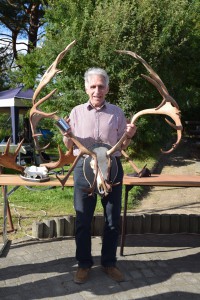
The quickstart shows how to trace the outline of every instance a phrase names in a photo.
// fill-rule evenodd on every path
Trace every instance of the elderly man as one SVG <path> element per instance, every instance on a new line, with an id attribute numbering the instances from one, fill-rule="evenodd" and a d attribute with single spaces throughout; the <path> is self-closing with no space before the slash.
<path id="1" fill-rule="evenodd" d="M 104 99 L 109 90 L 109 78 L 105 70 L 98 68 L 92 68 L 85 72 L 85 89 L 89 98 L 88 102 L 77 106 L 71 111 L 68 121 L 70 124 L 71 130 L 76 137 L 85 147 L 89 148 L 96 143 L 102 143 L 114 146 L 126 131 L 127 138 L 122 146 L 125 150 L 136 131 L 136 127 L 132 124 L 127 124 L 125 116 L 122 110 L 115 105 L 109 103 Z M 76 242 L 76 258 L 78 262 L 78 269 L 74 277 L 75 283 L 84 283 L 88 278 L 89 272 L 93 264 L 91 249 L 91 224 L 97 200 L 97 195 L 88 195 L 87 191 L 89 184 L 84 175 L 83 164 L 84 158 L 81 158 L 74 169 L 74 205 L 76 212 L 76 232 L 75 236 Z M 106 196 L 101 198 L 104 214 L 105 223 L 102 242 L 101 257 L 101 264 L 104 272 L 113 279 L 118 282 L 123 281 L 123 275 L 120 270 L 116 267 L 116 255 L 120 226 L 121 201 L 122 197 L 122 189 L 123 171 L 120 159 L 120 153 L 118 150 L 115 154 L 118 168 L 118 172 L 114 181 L 120 183 L 113 187 L 111 192 Z M 66 134 L 63 139 L 67 148 L 71 148 L 74 144 Z M 74 148 L 74 155 L 78 155 L 78 149 Z"/>

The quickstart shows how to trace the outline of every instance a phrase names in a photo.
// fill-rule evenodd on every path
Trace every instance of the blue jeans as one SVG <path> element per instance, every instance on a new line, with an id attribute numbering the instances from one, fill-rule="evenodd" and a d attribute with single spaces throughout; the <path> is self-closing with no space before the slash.
<path id="1" fill-rule="evenodd" d="M 83 158 L 80 158 L 74 170 L 74 205 L 76 213 L 76 231 L 75 235 L 76 245 L 76 257 L 79 267 L 84 268 L 89 268 L 93 265 L 93 261 L 91 253 L 91 225 L 97 201 L 97 195 L 89 196 L 87 190 L 90 186 L 84 176 L 83 169 Z M 114 182 L 120 182 L 120 184 L 113 187 L 111 192 L 105 197 L 101 198 L 101 202 L 103 207 L 105 224 L 104 227 L 101 254 L 101 265 L 106 267 L 111 266 L 115 266 L 116 262 L 116 254 L 120 229 L 120 221 L 121 207 L 122 191 L 123 169 L 119 158 L 117 158 L 118 170 L 118 174 Z"/>

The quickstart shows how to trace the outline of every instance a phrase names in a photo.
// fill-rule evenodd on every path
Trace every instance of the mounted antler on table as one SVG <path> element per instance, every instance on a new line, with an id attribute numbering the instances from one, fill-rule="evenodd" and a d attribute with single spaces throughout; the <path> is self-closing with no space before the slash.
<path id="1" fill-rule="evenodd" d="M 170 96 L 168 91 L 161 79 L 142 57 L 141 57 L 134 52 L 123 50 L 117 50 L 118 53 L 123 53 L 128 54 L 140 61 L 150 73 L 150 77 L 142 74 L 142 78 L 143 77 L 155 86 L 163 98 L 162 102 L 158 107 L 154 108 L 147 109 L 140 111 L 134 115 L 131 121 L 131 124 L 135 124 L 139 117 L 143 115 L 150 114 L 161 114 L 166 115 L 170 117 L 174 120 L 175 124 L 171 123 L 169 120 L 165 119 L 168 124 L 177 130 L 177 142 L 167 151 L 160 150 L 164 153 L 169 153 L 173 151 L 177 147 L 180 142 L 182 134 L 182 129 L 183 129 L 180 118 L 180 112 L 179 107 L 175 100 Z M 107 155 L 110 155 L 116 151 L 121 149 L 122 144 L 127 138 L 126 132 L 115 146 L 108 150 Z"/>
<path id="2" fill-rule="evenodd" d="M 10 148 L 11 138 L 9 138 L 7 143 L 6 146 L 4 153 L 1 155 L 0 156 L 0 165 L 6 168 L 13 169 L 22 172 L 24 171 L 25 167 L 22 166 L 16 163 L 16 160 L 23 142 L 23 140 L 21 141 L 14 152 L 15 153 L 11 153 L 9 152 Z"/>

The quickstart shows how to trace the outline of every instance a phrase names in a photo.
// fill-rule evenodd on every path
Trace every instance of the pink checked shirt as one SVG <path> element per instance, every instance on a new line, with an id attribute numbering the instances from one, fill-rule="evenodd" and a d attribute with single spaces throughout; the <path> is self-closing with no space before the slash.
<path id="1" fill-rule="evenodd" d="M 98 110 L 93 107 L 89 102 L 76 106 L 71 112 L 69 117 L 71 129 L 73 133 L 76 137 L 86 148 L 90 148 L 96 142 L 100 142 L 108 144 L 114 146 L 117 142 L 122 136 L 125 131 L 126 127 L 126 120 L 125 116 L 123 112 L 120 108 L 115 105 L 105 102 L 103 106 Z M 78 149 L 74 149 L 74 155 L 78 155 L 79 151 Z M 115 153 L 115 156 L 121 156 L 119 151 Z"/>

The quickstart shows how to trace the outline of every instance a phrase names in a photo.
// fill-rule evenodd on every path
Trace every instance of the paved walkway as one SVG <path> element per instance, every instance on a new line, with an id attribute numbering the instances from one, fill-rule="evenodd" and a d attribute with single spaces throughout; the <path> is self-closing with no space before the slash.
<path id="1" fill-rule="evenodd" d="M 147 188 L 148 192 L 141 200 L 139 205 L 134 209 L 133 214 L 149 214 L 153 213 L 162 214 L 200 214 L 200 187 L 160 187 L 151 187 L 151 189 Z M 181 143 L 177 149 L 173 152 L 167 155 L 163 155 L 157 167 L 156 173 L 160 173 L 170 175 L 200 175 L 200 147 L 195 140 L 189 139 L 183 139 Z"/>
<path id="2" fill-rule="evenodd" d="M 95 264 L 90 273 L 90 280 L 81 286 L 73 282 L 73 274 L 77 266 L 74 258 L 75 246 L 74 238 L 64 238 L 60 240 L 42 241 L 26 240 L 13 242 L 4 249 L 3 255 L 0 259 L 0 299 L 17 300 L 48 299 L 72 299 L 77 300 L 96 299 L 115 300 L 119 299 L 128 300 L 138 299 L 143 300 L 178 299 L 185 300 L 200 299 L 200 237 L 197 235 L 131 235 L 126 237 L 126 245 L 124 249 L 124 256 L 118 258 L 118 265 L 125 274 L 125 281 L 121 283 L 117 283 L 108 277 L 103 273 L 99 264 L 100 258 L 101 238 L 93 238 L 92 243 L 93 253 Z"/>

